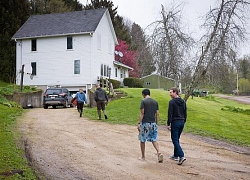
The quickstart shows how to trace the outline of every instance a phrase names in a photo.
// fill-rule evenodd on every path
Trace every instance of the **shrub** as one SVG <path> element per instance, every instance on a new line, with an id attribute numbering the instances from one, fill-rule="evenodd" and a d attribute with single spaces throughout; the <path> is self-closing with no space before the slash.
<path id="1" fill-rule="evenodd" d="M 121 82 L 113 79 L 110 79 L 110 81 L 112 84 L 114 89 L 118 89 L 119 88 L 121 83 L 119 83 Z"/>
<path id="2" fill-rule="evenodd" d="M 231 106 L 224 106 L 224 108 L 220 108 L 222 109 L 220 110 L 233 112 L 237 113 L 241 113 L 245 114 L 250 115 L 250 109 L 246 109 L 238 108 Z"/>
<path id="3" fill-rule="evenodd" d="M 13 85 L 8 85 L 4 87 L 0 87 L 0 94 L 5 95 L 10 95 L 16 92 L 20 92 L 20 87 L 21 86 L 17 85 L 11 84 Z M 36 87 L 28 86 L 23 86 L 23 91 L 21 92 L 32 92 L 37 91 Z"/>
<path id="4" fill-rule="evenodd" d="M 126 78 L 123 80 L 124 86 L 127 86 L 131 88 L 142 88 L 143 86 L 143 81 L 138 78 L 129 77 L 131 78 Z"/>

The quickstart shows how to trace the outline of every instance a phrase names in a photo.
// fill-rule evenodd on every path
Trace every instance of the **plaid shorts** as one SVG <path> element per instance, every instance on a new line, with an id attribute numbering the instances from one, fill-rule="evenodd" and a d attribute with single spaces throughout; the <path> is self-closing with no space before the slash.
<path id="1" fill-rule="evenodd" d="M 142 142 L 146 142 L 146 140 L 149 142 L 153 142 L 157 141 L 158 137 L 158 127 L 156 123 L 154 122 L 150 123 L 144 123 L 140 124 L 140 131 L 138 137 L 138 139 Z"/>

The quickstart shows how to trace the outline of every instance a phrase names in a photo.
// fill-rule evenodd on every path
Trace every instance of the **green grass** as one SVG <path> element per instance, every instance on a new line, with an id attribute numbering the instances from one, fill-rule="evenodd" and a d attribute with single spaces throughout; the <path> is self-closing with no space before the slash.
<path id="1" fill-rule="evenodd" d="M 2 81 L 0 81 L 0 87 L 4 87 L 9 85 L 10 84 Z"/>
<path id="2" fill-rule="evenodd" d="M 246 110 L 250 109 L 250 105 L 241 104 L 235 101 L 225 99 L 217 97 L 209 96 L 204 98 L 198 97 L 190 98 L 187 102 L 188 116 L 184 131 L 196 134 L 210 137 L 228 142 L 235 144 L 249 146 L 250 148 L 250 116 L 243 113 L 239 113 L 235 111 L 229 111 L 221 110 L 226 106 L 230 106 L 241 109 Z M 122 88 L 121 90 L 127 94 L 127 97 L 117 100 L 109 102 L 107 107 L 108 123 L 136 125 L 138 121 L 140 101 L 143 99 L 141 93 L 142 89 L 138 88 Z M 162 90 L 151 89 L 151 97 L 158 101 L 159 105 L 160 117 L 159 125 L 165 125 L 167 120 L 167 115 L 168 103 L 170 99 L 169 92 Z M 97 120 L 97 115 L 96 108 L 90 108 L 85 110 L 84 114 L 91 119 Z"/>
<path id="3" fill-rule="evenodd" d="M 20 136 L 15 129 L 16 122 L 16 118 L 21 115 L 21 114 L 23 110 L 19 107 L 9 107 L 5 105 L 0 105 L 0 179 L 12 180 L 17 179 L 28 179 L 26 180 L 36 179 L 33 173 L 26 160 L 23 148 L 20 147 L 16 144 L 20 144 Z M 12 171 L 13 170 L 20 170 L 24 171 L 24 176 L 23 178 L 20 174 L 16 174 L 6 177 L 1 174 L 4 173 Z"/>

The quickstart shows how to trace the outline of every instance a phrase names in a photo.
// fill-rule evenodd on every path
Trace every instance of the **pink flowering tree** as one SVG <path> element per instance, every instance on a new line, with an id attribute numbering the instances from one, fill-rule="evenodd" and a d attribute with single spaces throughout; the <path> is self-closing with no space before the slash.
<path id="1" fill-rule="evenodd" d="M 129 76 L 131 77 L 135 77 L 139 78 L 140 74 L 139 76 L 140 69 L 139 66 L 138 66 L 136 61 L 137 57 L 137 51 L 135 51 L 129 50 L 129 44 L 122 40 L 118 40 L 118 44 L 119 43 L 115 48 L 115 51 L 121 52 L 123 53 L 123 57 L 118 56 L 120 55 L 115 55 L 115 60 L 118 61 L 119 61 L 124 64 L 133 68 L 135 70 L 129 70 Z"/>

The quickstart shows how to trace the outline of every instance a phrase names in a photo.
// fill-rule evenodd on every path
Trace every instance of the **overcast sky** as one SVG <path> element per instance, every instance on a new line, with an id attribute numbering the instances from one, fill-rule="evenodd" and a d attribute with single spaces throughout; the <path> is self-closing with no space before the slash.
<path id="1" fill-rule="evenodd" d="M 181 1 L 175 0 L 112 0 L 115 7 L 118 6 L 118 10 L 117 11 L 119 15 L 124 17 L 140 25 L 143 29 L 153 22 L 160 19 L 161 4 L 164 5 L 165 9 L 170 6 L 174 1 L 176 4 L 181 2 L 183 3 L 182 8 L 182 13 L 183 21 L 189 33 L 192 33 L 192 35 L 195 39 L 199 39 L 202 35 L 201 31 L 200 26 L 203 22 L 201 18 L 209 11 L 210 7 L 215 7 L 218 0 L 185 0 Z M 245 48 L 242 47 L 241 54 L 250 54 L 250 45 L 245 44 Z M 77 0 L 86 6 L 86 2 L 90 3 L 92 0 Z M 250 44 L 250 35 L 248 35 L 249 40 L 248 44 Z M 248 21 L 249 28 L 250 26 L 250 18 Z M 247 33 L 250 33 L 249 29 Z"/>

